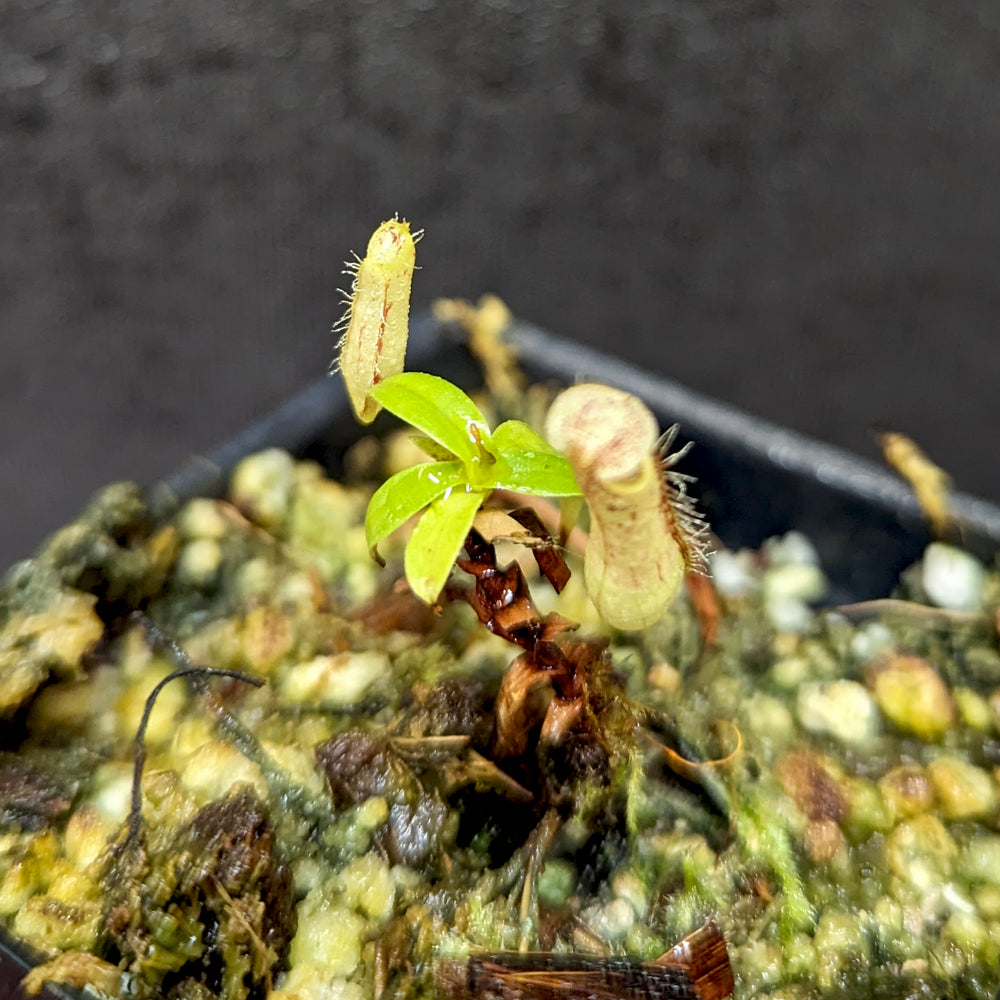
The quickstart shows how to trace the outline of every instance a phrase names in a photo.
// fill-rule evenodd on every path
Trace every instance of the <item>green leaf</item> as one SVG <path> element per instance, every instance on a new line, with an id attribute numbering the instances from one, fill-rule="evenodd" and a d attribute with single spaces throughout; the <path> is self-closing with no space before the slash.
<path id="1" fill-rule="evenodd" d="M 425 463 L 402 470 L 383 483 L 371 498 L 366 514 L 365 529 L 368 548 L 377 559 L 376 548 L 379 543 L 412 516 L 442 495 L 463 481 L 463 464 L 457 461 L 444 462 Z"/>
<path id="2" fill-rule="evenodd" d="M 424 435 L 417 435 L 415 434 L 410 436 L 410 440 L 415 444 L 435 461 L 449 461 L 457 459 L 455 455 L 432 439 Z"/>
<path id="3" fill-rule="evenodd" d="M 416 596 L 428 604 L 433 604 L 437 599 L 449 575 L 479 508 L 488 494 L 484 491 L 456 489 L 433 502 L 417 523 L 407 545 L 404 556 L 405 573 L 410 586 Z"/>
<path id="4" fill-rule="evenodd" d="M 526 451 L 545 452 L 555 455 L 562 454 L 555 449 L 539 434 L 527 424 L 518 420 L 509 420 L 497 426 L 493 433 L 493 441 L 498 450 L 504 452 L 520 450 Z"/>
<path id="5" fill-rule="evenodd" d="M 519 421 L 511 420 L 498 426 L 493 434 L 493 443 L 499 455 L 493 487 L 542 496 L 573 496 L 581 493 L 571 466 L 567 459 L 527 425 Z"/>
<path id="6" fill-rule="evenodd" d="M 479 442 L 490 450 L 490 432 L 484 417 L 473 401 L 456 386 L 444 379 L 421 372 L 405 372 L 390 377 L 374 386 L 369 392 L 381 405 L 422 432 L 449 452 L 467 463 L 478 463 L 483 457 Z"/>

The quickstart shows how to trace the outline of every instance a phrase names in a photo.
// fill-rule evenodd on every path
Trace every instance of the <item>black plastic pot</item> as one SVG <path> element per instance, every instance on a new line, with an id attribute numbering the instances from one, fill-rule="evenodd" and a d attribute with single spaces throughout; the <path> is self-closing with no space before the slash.
<path id="1" fill-rule="evenodd" d="M 754 417 L 602 353 L 556 337 L 528 323 L 517 323 L 510 334 L 524 368 L 532 379 L 571 382 L 591 379 L 624 388 L 642 397 L 655 411 L 663 428 L 679 422 L 678 446 L 689 440 L 696 442 L 681 470 L 698 478 L 694 491 L 715 533 L 727 547 L 756 546 L 767 537 L 795 528 L 815 543 L 832 586 L 831 603 L 886 596 L 903 568 L 917 560 L 930 538 L 910 487 L 880 465 Z M 168 487 L 181 496 L 220 490 L 227 470 L 244 454 L 272 444 L 315 458 L 335 472 L 344 450 L 359 434 L 339 379 L 322 378 L 227 444 L 167 480 Z M 434 372 L 466 385 L 476 382 L 476 367 L 444 329 L 426 315 L 413 322 L 407 368 Z M 962 525 L 963 544 L 980 556 L 989 557 L 1000 548 L 1000 506 L 960 494 L 954 498 L 954 510 Z"/>
<path id="2" fill-rule="evenodd" d="M 680 422 L 679 446 L 690 439 L 696 443 L 680 470 L 698 477 L 694 492 L 715 533 L 727 547 L 756 547 L 767 537 L 797 528 L 814 542 L 831 585 L 830 602 L 837 603 L 887 596 L 903 569 L 917 560 L 930 539 L 909 486 L 876 464 L 756 418 L 605 355 L 558 338 L 530 324 L 517 323 L 510 333 L 524 369 L 532 379 L 567 383 L 590 379 L 625 388 L 643 398 L 655 411 L 663 428 Z M 168 499 L 221 493 L 230 469 L 242 456 L 265 447 L 280 446 L 302 457 L 314 458 L 336 474 L 345 450 L 360 435 L 340 379 L 323 377 L 203 459 L 194 461 L 155 488 Z M 449 332 L 426 315 L 413 320 L 407 368 L 435 372 L 466 386 L 476 384 L 477 368 Z M 964 545 L 986 559 L 1000 549 L 1000 507 L 961 494 L 954 498 L 954 511 L 961 524 Z M 0 934 L 0 1000 L 21 996 L 17 984 L 31 960 L 21 946 Z M 75 990 L 52 989 L 54 997 L 77 998 Z M 374 426 L 390 426 L 390 417 Z"/>

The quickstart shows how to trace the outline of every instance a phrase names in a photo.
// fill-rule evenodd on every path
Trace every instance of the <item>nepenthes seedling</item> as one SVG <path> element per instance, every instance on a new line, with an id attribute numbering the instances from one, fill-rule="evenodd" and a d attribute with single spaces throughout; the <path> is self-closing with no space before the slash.
<path id="1" fill-rule="evenodd" d="M 367 259 L 361 264 L 343 327 L 340 368 L 359 416 L 368 404 L 389 410 L 420 432 L 414 439 L 431 460 L 401 470 L 376 489 L 366 513 L 366 540 L 376 560 L 380 542 L 419 514 L 405 547 L 404 572 L 411 591 L 426 605 L 457 596 L 467 599 L 488 629 L 523 647 L 526 653 L 509 669 L 498 698 L 495 752 L 502 757 L 519 757 L 533 724 L 539 686 L 551 693 L 540 732 L 543 745 L 561 744 L 574 729 L 601 731 L 596 722 L 608 672 L 600 642 L 565 638 L 577 626 L 557 615 L 538 616 L 519 566 L 498 567 L 483 507 L 494 493 L 585 500 L 590 513 L 590 535 L 583 564 L 586 587 L 597 609 L 610 625 L 625 630 L 643 629 L 659 619 L 674 601 L 685 577 L 697 577 L 704 572 L 707 529 L 686 492 L 689 479 L 672 469 L 686 451 L 668 454 L 676 428 L 661 437 L 655 416 L 636 396 L 599 384 L 579 384 L 562 392 L 548 409 L 544 437 L 520 420 L 507 420 L 492 429 L 476 403 L 453 383 L 426 373 L 397 371 L 405 354 L 408 326 L 385 318 L 409 315 L 409 283 L 382 280 L 377 286 L 368 281 Z M 554 541 L 536 521 L 520 537 L 536 546 L 536 558 L 558 593 L 569 575 L 564 562 L 550 558 Z M 711 588 L 701 585 L 693 590 L 704 636 L 711 636 L 715 624 Z M 482 306 L 492 320 L 478 324 L 478 311 L 448 303 L 445 312 L 470 322 L 480 335 L 498 314 L 495 300 Z M 474 590 L 445 586 L 455 566 L 475 576 Z M 400 239 L 393 243 L 399 268 L 412 270 L 411 245 Z M 377 229 L 371 244 L 381 246 L 403 223 L 387 222 Z M 549 552 L 548 564 L 540 562 L 539 545 Z"/>
<path id="2" fill-rule="evenodd" d="M 659 619 L 675 599 L 687 574 L 703 572 L 706 529 L 687 494 L 687 479 L 671 469 L 683 454 L 667 455 L 674 431 L 661 438 L 655 417 L 638 398 L 603 385 L 583 384 L 564 391 L 550 407 L 543 436 L 520 420 L 507 420 L 492 429 L 474 400 L 451 383 L 429 374 L 402 371 L 383 377 L 405 352 L 406 324 L 386 325 L 384 317 L 406 315 L 408 288 L 386 282 L 369 330 L 353 300 L 345 324 L 341 368 L 358 415 L 383 407 L 417 429 L 416 441 L 430 460 L 399 471 L 375 491 L 366 514 L 366 538 L 375 559 L 381 541 L 419 514 L 405 548 L 404 571 L 411 591 L 426 604 L 458 599 L 469 603 L 487 629 L 521 647 L 523 652 L 506 671 L 494 705 L 494 725 L 485 754 L 535 797 L 543 825 L 575 812 L 587 787 L 611 786 L 611 774 L 637 751 L 643 719 L 630 709 L 610 667 L 606 640 L 574 637 L 575 623 L 555 613 L 539 614 L 519 564 L 499 566 L 487 523 L 494 512 L 483 509 L 492 494 L 584 499 L 590 511 L 590 533 L 584 564 L 585 586 L 607 623 L 625 630 L 640 630 Z M 707 1000 L 730 995 L 733 983 L 721 936 L 717 931 L 710 985 L 701 990 L 686 970 L 671 964 L 559 962 L 551 958 L 473 957 L 464 973 L 442 973 L 453 997 L 489 995 L 501 1000 L 546 1000 L 563 996 L 675 997 Z M 514 511 L 521 538 L 532 543 L 539 566 L 559 593 L 569 574 L 555 542 L 531 511 Z M 455 566 L 475 578 L 472 588 L 447 582 Z M 524 892 L 529 896 L 537 859 L 527 869 Z M 701 606 L 711 609 L 710 591 L 700 588 Z"/>
<path id="3" fill-rule="evenodd" d="M 562 393 L 551 407 L 543 436 L 519 420 L 508 420 L 491 430 L 479 408 L 465 393 L 439 376 L 402 371 L 406 348 L 413 249 L 406 223 L 390 221 L 377 228 L 357 275 L 343 320 L 339 367 L 356 413 L 367 423 L 382 406 L 418 430 L 416 441 L 432 460 L 398 472 L 374 493 L 366 518 L 367 541 L 377 559 L 377 544 L 423 510 L 408 542 L 404 559 L 405 575 L 414 593 L 427 604 L 436 602 L 470 528 L 489 496 L 498 490 L 541 497 L 584 498 L 590 510 L 591 533 L 585 564 L 585 585 L 607 623 L 626 630 L 639 630 L 661 617 L 677 596 L 685 575 L 703 573 L 706 529 L 687 494 L 687 480 L 671 468 L 684 452 L 664 457 L 671 440 L 661 438 L 654 415 L 637 397 L 602 385 L 578 385 Z"/>

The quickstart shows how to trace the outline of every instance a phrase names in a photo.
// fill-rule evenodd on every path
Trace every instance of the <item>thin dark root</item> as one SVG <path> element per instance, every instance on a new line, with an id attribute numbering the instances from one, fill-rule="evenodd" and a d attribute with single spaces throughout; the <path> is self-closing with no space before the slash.
<path id="1" fill-rule="evenodd" d="M 165 648 L 174 660 L 184 665 L 173 671 L 156 685 L 146 700 L 142 717 L 135 738 L 134 767 L 127 837 L 123 845 L 123 849 L 137 842 L 142 824 L 142 775 L 146 759 L 145 734 L 156 701 L 161 691 L 172 681 L 187 677 L 192 679 L 192 685 L 197 692 L 205 693 L 210 690 L 205 682 L 206 677 L 228 677 L 260 688 L 265 683 L 262 679 L 240 671 L 200 666 L 194 664 L 187 652 L 174 640 L 169 637 L 144 614 L 138 612 L 132 617 L 143 626 L 155 645 Z"/>

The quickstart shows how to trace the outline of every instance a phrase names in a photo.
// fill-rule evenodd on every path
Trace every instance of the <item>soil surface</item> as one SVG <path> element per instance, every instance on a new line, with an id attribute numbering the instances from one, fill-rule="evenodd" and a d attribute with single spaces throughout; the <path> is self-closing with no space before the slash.
<path id="1" fill-rule="evenodd" d="M 970 491 L 1000 498 L 993 432 L 999 415 L 1000 205 L 1000 7 L 988 1 L 948 6 L 927 0 L 837 3 L 826 0 L 629 0 L 350 3 L 319 0 L 131 0 L 126 4 L 81 4 L 68 0 L 5 0 L 0 11 L 0 419 L 0 564 L 24 555 L 108 478 L 152 479 L 225 438 L 326 368 L 342 260 L 396 211 L 426 230 L 414 292 L 416 307 L 439 295 L 500 293 L 517 312 L 565 336 L 599 345 L 757 413 L 873 457 L 870 426 L 878 421 L 911 434 Z"/>

